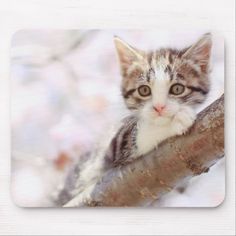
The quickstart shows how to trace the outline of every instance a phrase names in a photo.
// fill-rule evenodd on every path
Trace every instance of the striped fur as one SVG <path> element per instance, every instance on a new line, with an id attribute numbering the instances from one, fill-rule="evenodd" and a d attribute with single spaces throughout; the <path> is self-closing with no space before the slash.
<path id="1" fill-rule="evenodd" d="M 119 130 L 113 138 L 106 152 L 105 157 L 105 165 L 106 169 L 108 169 L 112 167 L 115 167 L 127 164 L 133 161 L 137 156 L 136 135 L 137 137 L 137 117 L 135 116 L 130 116 L 124 119 L 123 124 Z"/>

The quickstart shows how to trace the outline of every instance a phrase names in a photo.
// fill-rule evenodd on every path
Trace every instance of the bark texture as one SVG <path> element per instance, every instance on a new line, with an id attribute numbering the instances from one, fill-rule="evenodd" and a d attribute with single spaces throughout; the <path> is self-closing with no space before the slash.
<path id="1" fill-rule="evenodd" d="M 159 145 L 158 150 L 154 150 L 130 164 L 119 169 L 113 169 L 106 173 L 99 183 L 97 183 L 90 197 L 87 201 L 77 203 L 76 206 L 135 206 L 158 199 L 163 195 L 171 190 L 179 184 L 182 180 L 196 176 L 208 171 L 211 166 L 224 156 L 224 95 L 219 99 L 198 114 L 197 120 L 187 134 L 180 136 L 171 138 Z"/>

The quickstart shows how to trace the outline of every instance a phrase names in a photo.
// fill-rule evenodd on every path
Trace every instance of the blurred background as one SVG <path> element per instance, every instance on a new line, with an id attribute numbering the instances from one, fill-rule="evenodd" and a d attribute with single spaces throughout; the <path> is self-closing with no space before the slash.
<path id="1" fill-rule="evenodd" d="M 91 30 L 32 30 L 17 32 L 12 39 L 11 58 L 11 114 L 12 136 L 12 183 L 11 188 L 13 201 L 19 206 L 38 207 L 52 206 L 51 198 L 57 186 L 62 182 L 67 170 L 76 158 L 83 152 L 92 149 L 97 143 L 101 142 L 108 129 L 128 114 L 120 95 L 120 79 L 119 66 L 112 36 L 117 35 L 135 47 L 148 50 L 160 47 L 173 47 L 180 48 L 191 45 L 205 32 L 195 31 L 157 31 L 111 30 L 107 31 Z M 213 207 L 218 205 L 223 201 L 225 193 L 225 169 L 224 160 L 221 160 L 207 173 L 193 179 L 185 192 L 172 191 L 152 206 L 185 207 Z M 213 32 L 212 70 L 211 77 L 212 88 L 208 98 L 204 104 L 199 107 L 199 111 L 218 98 L 224 91 L 224 46 L 223 39 Z"/>

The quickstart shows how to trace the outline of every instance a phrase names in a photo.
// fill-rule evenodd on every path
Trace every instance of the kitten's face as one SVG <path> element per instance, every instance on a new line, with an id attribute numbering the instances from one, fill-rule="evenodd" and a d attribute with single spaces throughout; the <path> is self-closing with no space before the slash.
<path id="1" fill-rule="evenodd" d="M 153 52 L 146 53 L 142 51 L 135 49 L 122 41 L 118 38 L 115 39 L 117 49 L 121 65 L 121 69 L 123 78 L 122 83 L 122 94 L 125 100 L 127 108 L 140 111 L 143 115 L 152 119 L 172 118 L 181 108 L 181 106 L 188 106 L 192 107 L 196 104 L 203 102 L 209 90 L 208 70 L 211 46 L 211 36 L 207 33 L 194 45 L 186 49 L 181 50 L 163 49 Z"/>

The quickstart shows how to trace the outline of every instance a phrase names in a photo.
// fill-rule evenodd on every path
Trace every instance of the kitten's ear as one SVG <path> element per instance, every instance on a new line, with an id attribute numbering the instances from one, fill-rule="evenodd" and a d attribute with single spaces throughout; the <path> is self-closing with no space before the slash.
<path id="1" fill-rule="evenodd" d="M 121 70 L 122 69 L 124 73 L 135 61 L 138 62 L 142 61 L 144 58 L 144 52 L 140 50 L 136 49 L 125 42 L 118 37 L 116 35 L 114 38 L 114 42 L 116 47 L 120 62 L 121 66 Z"/>
<path id="2" fill-rule="evenodd" d="M 210 57 L 212 45 L 212 38 L 210 33 L 206 33 L 208 34 L 204 34 L 197 42 L 187 49 L 185 53 L 184 52 L 183 57 L 190 59 L 199 64 L 203 72 L 208 72 L 209 63 L 210 61 Z"/>

